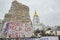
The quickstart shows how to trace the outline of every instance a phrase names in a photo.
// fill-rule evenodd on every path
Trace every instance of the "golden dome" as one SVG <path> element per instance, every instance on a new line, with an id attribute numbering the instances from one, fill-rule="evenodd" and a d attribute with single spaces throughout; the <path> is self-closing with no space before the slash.
<path id="1" fill-rule="evenodd" d="M 37 12 L 35 10 L 34 16 L 38 16 Z"/>

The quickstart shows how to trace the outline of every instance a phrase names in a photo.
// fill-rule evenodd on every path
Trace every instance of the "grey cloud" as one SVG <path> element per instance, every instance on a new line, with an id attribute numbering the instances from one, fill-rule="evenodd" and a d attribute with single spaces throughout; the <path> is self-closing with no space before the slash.
<path id="1" fill-rule="evenodd" d="M 28 6 L 29 6 L 30 10 L 30 15 L 32 20 L 35 9 L 39 15 L 40 21 L 44 23 L 46 25 L 56 25 L 60 24 L 60 20 L 59 22 L 60 18 L 60 0 L 16 0 L 18 1 Z M 10 8 L 12 0 L 0 0 L 0 14 L 1 14 L 0 18 L 4 18 L 1 16 L 3 15 L 8 12 L 8 11 Z"/>

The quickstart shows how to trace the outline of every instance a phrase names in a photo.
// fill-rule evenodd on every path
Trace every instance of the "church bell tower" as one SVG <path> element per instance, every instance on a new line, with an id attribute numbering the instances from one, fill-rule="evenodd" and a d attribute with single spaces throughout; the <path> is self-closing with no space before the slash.
<path id="1" fill-rule="evenodd" d="M 34 30 L 41 28 L 39 27 L 40 25 L 40 20 L 38 15 L 36 11 L 35 12 L 33 18 L 33 26 Z"/>

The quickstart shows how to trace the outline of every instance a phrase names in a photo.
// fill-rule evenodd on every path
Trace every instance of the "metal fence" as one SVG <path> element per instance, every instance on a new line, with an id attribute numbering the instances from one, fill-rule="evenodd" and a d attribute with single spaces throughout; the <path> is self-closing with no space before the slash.
<path id="1" fill-rule="evenodd" d="M 45 37 L 35 38 L 0 38 L 0 40 L 60 40 L 60 37 L 56 36 L 47 36 L 49 37 Z"/>

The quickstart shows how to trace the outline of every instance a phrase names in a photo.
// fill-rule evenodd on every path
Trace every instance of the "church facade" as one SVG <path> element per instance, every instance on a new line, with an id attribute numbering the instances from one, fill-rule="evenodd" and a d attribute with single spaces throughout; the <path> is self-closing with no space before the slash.
<path id="1" fill-rule="evenodd" d="M 33 18 L 32 25 L 33 23 L 33 29 L 35 30 L 40 29 L 38 30 L 42 30 L 46 27 L 45 26 L 44 24 L 40 22 L 39 16 L 35 10 L 35 12 Z"/>

